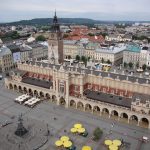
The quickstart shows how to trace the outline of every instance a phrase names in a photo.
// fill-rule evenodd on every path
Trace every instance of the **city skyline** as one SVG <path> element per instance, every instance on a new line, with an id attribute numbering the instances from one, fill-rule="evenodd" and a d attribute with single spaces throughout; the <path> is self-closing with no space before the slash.
<path id="1" fill-rule="evenodd" d="M 81 0 L 83 1 L 77 0 L 75 1 L 61 0 L 57 2 L 53 0 L 48 0 L 44 2 L 41 0 L 38 1 L 34 0 L 28 0 L 24 1 L 14 0 L 13 1 L 7 0 L 1 0 L 0 10 L 1 10 L 0 22 L 9 22 L 37 18 L 52 18 L 54 13 L 54 10 L 57 9 L 57 11 L 59 18 L 89 18 L 97 20 L 113 20 L 120 21 L 118 20 L 135 21 L 150 21 L 150 12 L 149 8 L 150 2 L 149 0 L 142 0 L 144 1 L 138 0 L 130 1 L 128 0 L 120 2 L 119 0 L 112 0 L 114 1 L 106 0 L 99 0 L 101 1 L 93 0 L 94 1 L 88 0 Z"/>

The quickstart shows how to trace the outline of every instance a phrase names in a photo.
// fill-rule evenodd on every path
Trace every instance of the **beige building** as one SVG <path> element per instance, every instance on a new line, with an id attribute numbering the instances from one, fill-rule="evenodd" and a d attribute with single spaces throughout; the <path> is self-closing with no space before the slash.
<path id="1" fill-rule="evenodd" d="M 69 58 L 75 59 L 77 54 L 78 55 L 79 55 L 78 50 L 79 52 L 79 47 L 77 43 L 77 41 L 64 40 L 64 46 L 63 44 L 64 50 L 64 58 L 68 59 Z"/>
<path id="2" fill-rule="evenodd" d="M 8 48 L 4 46 L 3 45 L 0 49 L 0 71 L 5 72 L 6 72 L 12 69 L 13 67 L 13 61 L 12 54 L 9 48 Z"/>
<path id="3" fill-rule="evenodd" d="M 32 42 L 34 43 L 29 43 L 26 45 L 30 50 L 31 48 L 31 52 L 29 51 L 28 50 L 29 54 L 29 58 L 40 60 L 41 59 L 49 57 L 48 56 L 48 47 L 40 44 L 36 42 Z"/>
<path id="4" fill-rule="evenodd" d="M 59 105 L 67 107 L 71 107 L 79 110 L 91 112 L 91 113 L 110 118 L 144 127 L 150 128 L 150 108 L 149 101 L 150 93 L 149 95 L 150 87 L 150 80 L 142 78 L 134 77 L 135 76 L 128 77 L 124 75 L 118 75 L 118 74 L 102 72 L 91 69 L 84 68 L 79 69 L 75 67 L 69 66 L 67 68 L 62 65 L 57 65 L 42 63 L 31 62 L 29 63 L 18 63 L 18 71 L 16 76 L 15 72 L 11 77 L 5 79 L 5 85 L 8 89 L 12 89 L 21 92 L 26 93 L 40 97 L 42 99 L 47 99 Z M 140 97 L 140 103 L 135 102 Z"/>
<path id="5" fill-rule="evenodd" d="M 41 99 L 46 99 L 58 105 L 66 107 L 70 107 L 77 110 L 86 111 L 93 114 L 113 119 L 119 121 L 143 127 L 150 128 L 150 104 L 149 106 L 150 98 L 150 81 L 149 79 L 134 77 L 136 76 L 126 76 L 123 74 L 117 74 L 109 72 L 105 72 L 94 70 L 91 66 L 91 68 L 80 67 L 76 66 L 76 67 L 68 65 L 51 63 L 46 63 L 34 61 L 29 61 L 31 62 L 17 63 L 18 70 L 11 75 L 5 79 L 5 84 L 6 88 L 11 89 L 18 92 L 24 93 L 28 93 L 29 95 L 38 97 Z M 56 45 L 60 39 L 56 38 L 48 42 L 49 46 L 56 42 Z M 137 102 L 137 99 L 140 99 L 140 102 Z M 57 54 L 59 51 L 57 48 Z"/>
<path id="6" fill-rule="evenodd" d="M 122 63 L 123 57 L 123 51 L 124 51 L 126 47 L 122 45 L 118 46 L 113 46 L 106 48 L 108 47 L 103 48 L 103 47 L 99 49 L 96 49 L 94 59 L 99 62 L 103 60 L 102 59 L 105 61 L 110 60 L 110 62 L 114 65 L 118 65 Z"/>

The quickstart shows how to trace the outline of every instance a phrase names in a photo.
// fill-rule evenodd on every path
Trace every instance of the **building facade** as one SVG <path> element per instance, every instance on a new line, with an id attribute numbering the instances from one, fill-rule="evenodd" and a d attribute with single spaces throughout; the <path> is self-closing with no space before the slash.
<path id="1" fill-rule="evenodd" d="M 90 112 L 95 113 L 100 116 L 106 116 L 109 118 L 115 118 L 116 120 L 125 121 L 128 123 L 130 123 L 150 128 L 150 110 L 149 99 L 150 81 L 147 79 L 138 78 L 133 76 L 129 77 L 124 75 L 120 75 L 112 73 L 108 73 L 85 68 L 77 68 L 77 67 L 49 64 L 37 62 L 29 62 L 27 63 L 18 63 L 18 68 L 19 72 L 5 79 L 5 85 L 8 89 L 12 89 L 23 93 L 27 93 L 33 96 L 37 96 L 41 98 L 47 99 L 57 104 L 58 105 L 62 105 L 66 107 L 70 107 L 81 110 Z M 140 97 L 140 102 L 135 101 Z"/>
<path id="2" fill-rule="evenodd" d="M 13 61 L 12 54 L 9 48 L 8 48 L 4 46 L 3 45 L 0 49 L 0 72 L 6 72 L 12 69 L 13 67 Z"/>

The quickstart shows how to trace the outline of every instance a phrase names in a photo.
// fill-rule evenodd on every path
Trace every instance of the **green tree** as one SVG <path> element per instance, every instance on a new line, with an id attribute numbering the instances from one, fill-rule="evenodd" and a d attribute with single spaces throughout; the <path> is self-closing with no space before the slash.
<path id="1" fill-rule="evenodd" d="M 132 67 L 133 69 L 133 63 L 132 62 L 128 62 L 130 63 L 128 64 L 131 70 Z"/>
<path id="2" fill-rule="evenodd" d="M 88 62 L 90 59 L 90 57 L 88 57 Z"/>
<path id="3" fill-rule="evenodd" d="M 136 63 L 136 68 L 139 68 L 139 62 Z"/>
<path id="4" fill-rule="evenodd" d="M 147 65 L 145 64 L 143 64 L 142 69 L 145 71 L 147 67 Z"/>
<path id="5" fill-rule="evenodd" d="M 106 63 L 108 64 L 111 64 L 111 61 L 109 60 L 108 59 Z"/>
<path id="6" fill-rule="evenodd" d="M 98 127 L 94 130 L 93 135 L 94 136 L 93 139 L 94 140 L 96 141 L 100 139 L 103 133 L 103 131 Z"/>
<path id="7" fill-rule="evenodd" d="M 128 66 L 128 65 L 125 61 L 124 63 L 124 68 L 127 68 Z"/>
<path id="8" fill-rule="evenodd" d="M 36 41 L 45 41 L 47 39 L 42 35 L 40 35 L 36 37 Z"/>
<path id="9" fill-rule="evenodd" d="M 68 34 L 64 34 L 63 37 L 64 38 L 68 38 L 70 36 Z"/>
<path id="10" fill-rule="evenodd" d="M 81 59 L 84 63 L 86 66 L 87 62 L 87 58 L 84 56 L 82 56 Z"/>
<path id="11" fill-rule="evenodd" d="M 104 58 L 103 59 L 102 57 L 101 62 L 104 63 Z"/>
<path id="12" fill-rule="evenodd" d="M 88 33 L 89 36 L 94 36 L 94 34 L 92 33 Z"/>
<path id="13" fill-rule="evenodd" d="M 71 56 L 69 54 L 68 59 L 71 59 Z"/>
<path id="14" fill-rule="evenodd" d="M 86 57 L 84 56 L 82 56 L 81 59 L 83 62 L 85 61 Z"/>
<path id="15" fill-rule="evenodd" d="M 76 55 L 76 60 L 80 61 L 80 56 L 78 55 Z"/>

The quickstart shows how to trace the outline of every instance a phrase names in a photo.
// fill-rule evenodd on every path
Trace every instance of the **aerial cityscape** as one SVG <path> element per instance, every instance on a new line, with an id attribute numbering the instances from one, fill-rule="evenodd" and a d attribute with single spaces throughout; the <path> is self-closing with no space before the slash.
<path id="1" fill-rule="evenodd" d="M 0 150 L 150 150 L 150 46 L 150 12 L 149 8 L 150 4 L 149 0 L 135 0 L 134 3 L 129 1 L 121 2 L 118 0 L 111 1 L 107 0 L 93 1 L 74 1 L 60 0 L 60 2 L 56 2 L 52 0 L 44 1 L 26 0 L 26 2 L 18 1 L 2 0 L 0 8 L 1 9 L 0 24 Z"/>

